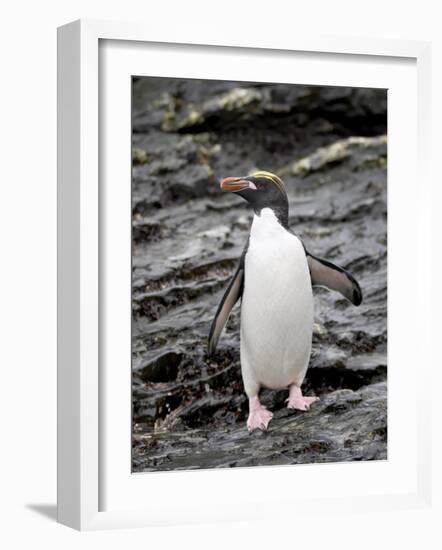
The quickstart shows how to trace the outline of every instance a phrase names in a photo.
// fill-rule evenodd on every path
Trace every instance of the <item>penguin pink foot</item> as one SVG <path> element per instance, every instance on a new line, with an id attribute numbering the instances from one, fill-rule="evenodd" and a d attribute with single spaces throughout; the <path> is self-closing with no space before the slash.
<path id="1" fill-rule="evenodd" d="M 269 411 L 260 403 L 259 398 L 256 396 L 249 399 L 249 416 L 247 422 L 247 426 L 249 433 L 253 432 L 256 429 L 267 430 L 268 425 L 273 416 L 273 414 Z"/>
<path id="2" fill-rule="evenodd" d="M 311 404 L 320 399 L 315 396 L 309 397 L 303 396 L 300 388 L 295 385 L 291 385 L 289 391 L 289 397 L 287 400 L 287 407 L 290 409 L 295 409 L 305 411 L 309 409 Z"/>

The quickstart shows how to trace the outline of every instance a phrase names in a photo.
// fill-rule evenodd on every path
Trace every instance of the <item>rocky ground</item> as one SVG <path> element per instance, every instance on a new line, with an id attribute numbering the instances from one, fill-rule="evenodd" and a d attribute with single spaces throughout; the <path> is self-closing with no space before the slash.
<path id="1" fill-rule="evenodd" d="M 133 80 L 133 471 L 140 471 L 383 459 L 387 457 L 387 282 L 386 91 L 379 90 L 141 78 Z M 233 311 L 214 357 L 206 357 L 207 336 L 215 310 L 246 240 L 252 215 L 245 202 L 233 195 L 219 192 L 218 178 L 247 174 L 257 168 L 275 172 L 285 179 L 290 203 L 290 225 L 312 253 L 345 267 L 360 281 L 365 302 L 357 309 L 338 294 L 315 288 L 315 321 L 312 358 L 304 389 L 321 397 L 308 412 L 288 411 L 284 405 L 287 392 L 263 390 L 263 401 L 275 414 L 267 432 L 246 433 L 247 401 L 242 388 L 239 358 L 239 305 Z"/>

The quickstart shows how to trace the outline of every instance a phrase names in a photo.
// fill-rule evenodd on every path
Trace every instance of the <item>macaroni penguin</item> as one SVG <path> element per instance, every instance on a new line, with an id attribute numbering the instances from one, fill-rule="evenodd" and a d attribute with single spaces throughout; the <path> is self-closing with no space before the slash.
<path id="1" fill-rule="evenodd" d="M 208 350 L 209 356 L 214 353 L 220 336 L 231 310 L 241 297 L 240 348 L 241 369 L 245 392 L 249 400 L 249 412 L 247 427 L 250 433 L 256 429 L 266 430 L 273 414 L 259 401 L 259 391 L 262 386 L 273 389 L 288 388 L 287 408 L 305 411 L 319 398 L 302 395 L 301 387 L 308 367 L 311 351 L 313 327 L 313 300 L 312 285 L 320 285 L 339 292 L 357 307 L 363 300 L 360 285 L 350 273 L 326 260 L 316 257 L 307 250 L 301 241 L 288 227 L 289 205 L 284 183 L 278 176 L 269 172 L 261 171 L 245 177 L 226 177 L 219 184 L 222 190 L 232 192 L 246 200 L 254 211 L 249 237 L 234 274 L 219 305 L 210 330 Z"/>

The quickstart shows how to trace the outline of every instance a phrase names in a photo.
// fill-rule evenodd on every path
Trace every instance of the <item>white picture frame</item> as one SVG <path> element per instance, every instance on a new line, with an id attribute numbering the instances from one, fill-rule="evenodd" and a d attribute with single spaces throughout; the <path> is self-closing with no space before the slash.
<path id="1" fill-rule="evenodd" d="M 264 491 L 253 493 L 257 472 L 254 468 L 223 472 L 207 471 L 145 475 L 143 483 L 156 497 L 156 507 L 140 506 L 136 498 L 129 504 L 131 492 L 121 489 L 121 506 L 116 492 L 110 509 L 103 505 L 102 485 L 114 477 L 114 462 L 103 464 L 103 453 L 110 452 L 104 439 L 103 416 L 110 412 L 103 404 L 107 398 L 102 391 L 115 391 L 116 384 L 102 388 L 103 367 L 100 340 L 103 321 L 100 308 L 106 292 L 101 287 L 103 272 L 102 230 L 107 227 L 99 224 L 103 190 L 100 186 L 100 135 L 99 116 L 104 108 L 100 103 L 100 45 L 107 41 L 123 45 L 126 50 L 141 44 L 167 44 L 173 50 L 199 48 L 209 59 L 214 47 L 228 52 L 232 58 L 245 52 L 269 52 L 288 60 L 290 51 L 362 62 L 375 56 L 382 64 L 408 59 L 415 65 L 417 86 L 417 124 L 410 140 L 402 145 L 413 149 L 410 159 L 415 157 L 419 184 L 416 188 L 419 221 L 417 230 L 410 238 L 412 243 L 420 243 L 418 268 L 410 274 L 415 282 L 410 308 L 423 321 L 413 329 L 420 332 L 420 346 L 426 346 L 430 337 L 431 249 L 429 206 L 431 202 L 431 185 L 428 177 L 426 157 L 429 146 L 429 122 L 431 114 L 428 83 L 430 78 L 430 44 L 425 42 L 394 41 L 344 37 L 310 37 L 306 36 L 261 38 L 248 34 L 233 41 L 217 36 L 186 36 L 185 29 L 180 35 L 168 36 L 166 32 L 148 30 L 142 25 L 95 21 L 77 21 L 61 27 L 58 32 L 58 391 L 58 521 L 81 530 L 222 520 L 260 518 L 267 498 L 273 501 L 284 498 L 271 489 L 279 476 L 277 468 L 266 468 Z M 425 362 L 416 384 L 403 386 L 417 399 L 409 411 L 415 428 L 412 451 L 413 458 L 397 481 L 397 487 L 354 495 L 350 492 L 337 493 L 333 505 L 343 511 L 357 507 L 363 510 L 398 507 L 419 507 L 428 505 L 431 497 L 430 436 L 429 428 L 430 406 L 424 388 L 430 386 L 430 362 Z M 191 484 L 201 487 L 211 485 L 217 488 L 218 500 L 213 507 L 198 497 L 185 507 L 177 500 L 166 515 L 167 500 L 161 499 L 161 491 L 184 490 Z M 246 494 L 227 510 L 228 494 L 222 495 L 227 477 L 244 486 Z M 330 493 L 321 493 L 319 481 L 310 502 L 303 501 L 303 512 L 330 506 Z M 349 464 L 321 470 L 320 476 L 341 475 L 343 467 L 349 468 L 350 488 L 361 474 Z M 413 471 L 412 486 L 400 488 L 401 479 L 408 475 Z M 300 504 L 289 495 L 283 499 L 294 509 Z M 409 364 L 419 352 L 418 348 L 403 357 Z M 395 215 L 392 221 L 399 227 L 405 219 Z M 394 460 L 389 471 L 379 474 L 391 476 L 395 468 Z M 125 418 L 127 412 L 117 407 L 115 412 Z M 372 476 L 378 476 L 376 463 L 372 468 Z M 398 162 L 396 176 L 401 176 Z M 164 75 L 171 74 L 166 65 Z M 410 185 L 417 180 L 411 175 Z"/>

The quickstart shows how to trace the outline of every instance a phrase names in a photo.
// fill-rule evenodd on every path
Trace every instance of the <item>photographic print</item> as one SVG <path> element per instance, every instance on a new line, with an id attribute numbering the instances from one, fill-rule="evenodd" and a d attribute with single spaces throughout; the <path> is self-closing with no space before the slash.
<path id="1" fill-rule="evenodd" d="M 374 460 L 387 459 L 387 90 L 381 89 L 145 77 L 132 78 L 132 471 L 139 472 Z"/>

